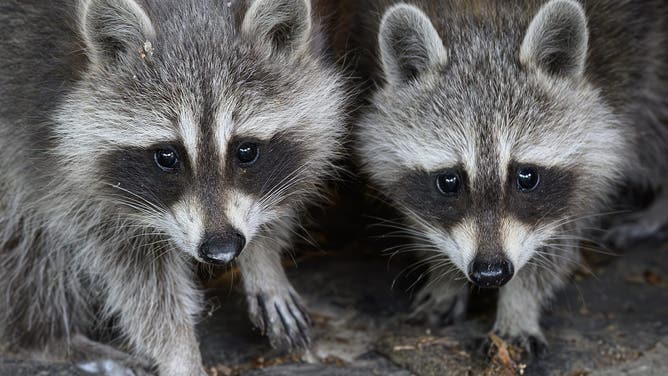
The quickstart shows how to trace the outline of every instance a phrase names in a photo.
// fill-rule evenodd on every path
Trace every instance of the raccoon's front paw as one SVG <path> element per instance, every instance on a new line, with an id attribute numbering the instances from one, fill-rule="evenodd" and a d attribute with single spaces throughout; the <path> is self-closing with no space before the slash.
<path id="1" fill-rule="evenodd" d="M 549 351 L 549 346 L 545 338 L 541 335 L 524 335 L 522 336 L 517 336 L 509 338 L 509 342 L 523 350 L 525 355 L 530 359 L 541 358 L 545 357 Z"/>
<path id="2" fill-rule="evenodd" d="M 451 291 L 440 291 L 432 289 L 422 289 L 416 296 L 412 305 L 412 312 L 408 317 L 408 322 L 423 322 L 433 327 L 445 326 L 455 324 L 464 321 L 466 313 L 468 301 L 468 294 L 466 290 L 461 291 L 453 294 Z"/>
<path id="3" fill-rule="evenodd" d="M 478 347 L 480 352 L 485 356 L 490 357 L 494 355 L 499 349 L 500 344 L 494 341 L 494 336 L 502 341 L 507 345 L 513 347 L 521 352 L 520 356 L 528 363 L 535 359 L 539 359 L 545 357 L 549 351 L 549 346 L 542 333 L 530 334 L 522 334 L 513 336 L 505 335 L 498 331 L 494 331 L 480 341 Z"/>
<path id="4" fill-rule="evenodd" d="M 308 348 L 311 343 L 309 331 L 311 320 L 299 296 L 289 288 L 279 292 L 268 293 L 264 292 L 247 296 L 250 317 L 253 324 L 268 336 L 271 346 L 275 348 L 287 349 Z"/>

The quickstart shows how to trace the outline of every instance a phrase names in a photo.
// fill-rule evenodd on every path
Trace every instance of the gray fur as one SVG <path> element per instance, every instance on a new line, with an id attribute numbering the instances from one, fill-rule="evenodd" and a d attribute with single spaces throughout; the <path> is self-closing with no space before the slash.
<path id="1" fill-rule="evenodd" d="M 413 79 L 412 75 L 435 64 L 446 62 L 446 54 L 439 36 L 426 15 L 406 5 L 397 5 L 387 11 L 380 24 L 379 47 L 383 68 L 389 81 L 399 84 Z"/>
<path id="2" fill-rule="evenodd" d="M 274 345 L 303 346 L 308 343 L 307 317 L 279 262 L 303 206 L 318 196 L 323 180 L 333 172 L 333 160 L 338 157 L 345 95 L 339 76 L 312 47 L 316 36 L 307 1 L 258 1 L 97 0 L 52 2 L 8 0 L 0 5 L 0 172 L 0 336 L 1 341 L 14 347 L 43 350 L 65 343 L 65 354 L 78 336 L 94 337 L 112 319 L 125 344 L 123 348 L 156 364 L 160 375 L 198 375 L 203 371 L 194 326 L 201 307 L 201 295 L 193 270 L 198 247 L 205 233 L 232 225 L 247 238 L 247 247 L 238 260 L 248 294 L 251 319 L 265 329 Z M 152 158 L 129 160 L 164 143 L 183 145 L 183 172 L 163 177 L 170 180 L 153 191 L 139 184 L 136 193 L 125 188 L 157 172 L 144 167 L 155 166 Z M 254 182 L 247 177 L 262 172 L 236 166 L 233 142 L 250 138 L 275 147 L 262 149 L 284 164 L 262 174 L 268 182 Z M 288 320 L 284 325 L 277 310 L 268 313 L 269 322 L 264 322 L 254 303 L 259 295 L 267 296 Z M 281 32 L 280 44 L 268 46 L 272 26 Z M 281 6 L 280 18 L 273 13 Z"/>
<path id="3" fill-rule="evenodd" d="M 311 34 L 311 14 L 310 3 L 299 0 L 279 0 L 271 2 L 257 2 L 252 5 L 247 14 L 242 25 L 242 29 L 246 34 L 257 36 L 262 42 L 267 44 L 267 51 L 271 51 L 272 48 L 281 48 L 298 49 L 303 46 L 307 45 Z"/>
<path id="4" fill-rule="evenodd" d="M 580 76 L 584 73 L 588 48 L 589 35 L 586 16 L 580 3 L 569 0 L 551 2 L 541 9 L 529 26 L 520 49 L 520 60 L 524 65 L 542 69 L 548 73 L 566 76 Z"/>
<path id="5" fill-rule="evenodd" d="M 668 144 L 667 112 L 668 84 L 668 8 L 663 1 L 563 0 L 470 1 L 466 0 L 414 1 L 412 5 L 395 5 L 391 0 L 349 3 L 354 13 L 340 28 L 351 35 L 345 50 L 358 55 L 352 59 L 359 76 L 371 77 L 369 105 L 357 125 L 356 144 L 359 158 L 372 183 L 403 210 L 413 226 L 409 231 L 432 262 L 428 283 L 416 304 L 417 309 L 438 310 L 452 323 L 462 316 L 460 286 L 473 259 L 480 255 L 509 258 L 514 265 L 514 278 L 501 288 L 495 331 L 535 351 L 546 342 L 539 325 L 541 311 L 553 292 L 565 282 L 579 257 L 578 246 L 588 227 L 595 225 L 597 216 L 610 209 L 609 199 L 626 180 L 656 188 L 666 187 Z M 400 81 L 385 57 L 413 59 L 416 52 L 429 48 L 448 59 L 422 59 L 411 79 Z M 520 193 L 513 178 L 514 167 L 535 164 L 547 179 L 534 193 Z M 460 196 L 445 198 L 435 191 L 435 175 L 459 168 L 466 185 Z M 413 39 L 414 45 L 402 55 L 401 39 L 386 37 L 413 26 L 415 36 L 431 29 L 414 20 L 428 16 L 443 45 L 435 45 L 436 37 Z M 378 37 L 379 41 L 364 36 L 366 32 Z M 392 16 L 400 8 L 403 17 Z"/>

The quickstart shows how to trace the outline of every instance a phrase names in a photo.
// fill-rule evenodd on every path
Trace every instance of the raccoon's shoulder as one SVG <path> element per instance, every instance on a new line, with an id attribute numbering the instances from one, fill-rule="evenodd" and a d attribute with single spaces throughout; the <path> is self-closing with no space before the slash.
<path id="1" fill-rule="evenodd" d="M 83 52 L 83 45 L 79 42 L 76 31 L 77 0 L 65 0 L 56 2 L 33 0 L 6 0 L 0 3 L 0 80 L 0 113 L 2 117 L 12 119 L 29 113 L 33 116 L 49 111 L 55 104 L 61 93 L 76 81 L 86 62 Z"/>

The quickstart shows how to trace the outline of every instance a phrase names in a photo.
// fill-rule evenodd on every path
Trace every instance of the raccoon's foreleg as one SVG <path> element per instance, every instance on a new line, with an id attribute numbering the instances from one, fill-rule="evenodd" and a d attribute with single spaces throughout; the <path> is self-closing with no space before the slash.
<path id="1" fill-rule="evenodd" d="M 496 318 L 493 330 L 496 334 L 526 350 L 530 356 L 542 356 L 547 352 L 548 344 L 540 326 L 540 321 L 542 310 L 545 304 L 552 296 L 555 289 L 561 286 L 561 281 L 571 270 L 553 271 L 553 273 L 563 273 L 563 275 L 553 275 L 547 271 L 542 271 L 531 265 L 527 265 L 506 285 L 500 289 Z M 542 279 L 538 273 L 546 273 L 550 275 Z"/>
<path id="2" fill-rule="evenodd" d="M 432 272 L 429 276 L 426 284 L 416 295 L 413 301 L 412 308 L 412 312 L 408 319 L 414 320 L 425 321 L 432 327 L 455 324 L 461 322 L 465 319 L 469 296 L 468 285 L 466 282 L 458 281 L 448 276 L 441 276 Z"/>
<path id="3" fill-rule="evenodd" d="M 201 297 L 194 284 L 194 278 L 190 265 L 176 254 L 168 253 L 159 257 L 137 254 L 126 254 L 121 258 L 114 258 L 115 262 L 101 265 L 101 276 L 107 286 L 106 309 L 117 318 L 117 325 L 138 355 L 147 357 L 155 361 L 160 376 L 204 376 L 199 347 L 195 332 L 195 317 L 201 306 Z"/>
<path id="4" fill-rule="evenodd" d="M 301 299 L 288 280 L 281 262 L 281 255 L 277 245 L 272 243 L 266 239 L 262 239 L 249 245 L 240 256 L 238 260 L 242 275 L 250 317 L 253 324 L 265 333 L 269 338 L 271 345 L 278 348 L 302 348 L 310 346 L 310 319 Z"/>

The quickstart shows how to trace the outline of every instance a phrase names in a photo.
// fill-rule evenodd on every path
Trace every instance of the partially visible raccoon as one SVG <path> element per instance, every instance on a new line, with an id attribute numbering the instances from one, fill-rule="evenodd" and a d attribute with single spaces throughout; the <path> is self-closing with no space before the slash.
<path id="1" fill-rule="evenodd" d="M 194 327 L 201 303 L 192 261 L 224 265 L 236 259 L 241 270 L 252 322 L 267 333 L 273 345 L 289 347 L 307 346 L 309 318 L 280 263 L 280 251 L 287 247 L 300 209 L 318 195 L 320 183 L 333 172 L 333 162 L 340 152 L 345 95 L 340 74 L 323 61 L 308 0 L 191 0 L 68 0 L 64 1 L 6 0 L 0 4 L 0 287 L 0 341 L 23 349 L 55 349 L 75 354 L 78 340 L 94 334 L 104 320 L 112 321 L 133 353 L 154 363 L 160 375 L 200 375 L 203 371 Z"/>
<path id="2" fill-rule="evenodd" d="M 542 308 L 578 262 L 578 245 L 598 215 L 609 210 L 609 198 L 625 180 L 663 189 L 648 218 L 658 226 L 665 223 L 668 192 L 668 128 L 664 123 L 668 117 L 668 4 L 661 0 L 627 1 L 519 0 L 499 1 L 473 0 L 415 1 L 410 4 L 374 0 L 348 3 L 343 12 L 349 14 L 343 24 L 347 56 L 376 86 L 356 130 L 356 144 L 361 162 L 372 183 L 404 212 L 412 224 L 411 233 L 432 262 L 428 283 L 417 296 L 416 309 L 446 322 L 458 321 L 464 317 L 468 293 L 467 280 L 482 288 L 501 288 L 494 331 L 536 353 L 545 349 L 546 341 L 539 324 Z M 621 236 L 635 235 L 627 230 Z"/>

